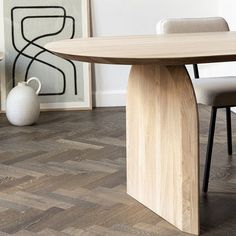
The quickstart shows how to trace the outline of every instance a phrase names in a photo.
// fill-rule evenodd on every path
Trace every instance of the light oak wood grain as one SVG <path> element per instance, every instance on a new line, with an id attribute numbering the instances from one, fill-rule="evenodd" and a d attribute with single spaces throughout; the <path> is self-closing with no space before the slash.
<path id="1" fill-rule="evenodd" d="M 162 217 L 183 231 L 194 234 L 199 234 L 199 154 L 198 147 L 199 143 L 198 138 L 198 114 L 196 100 L 191 81 L 184 66 L 169 66 L 147 65 L 139 66 L 137 65 L 132 67 L 129 80 L 127 106 L 127 190 L 130 195 Z"/>
<path id="2" fill-rule="evenodd" d="M 186 64 L 192 64 L 231 61 L 236 60 L 236 32 L 220 32 L 216 33 L 179 34 L 163 35 L 92 38 L 68 40 L 47 44 L 46 48 L 58 55 L 68 59 L 99 63 L 114 64 L 133 64 L 129 80 L 127 108 L 127 132 L 128 158 L 127 163 L 128 193 L 140 202 L 184 232 L 195 234 L 199 234 L 199 145 L 198 122 L 198 113 L 195 95 L 190 78 L 184 66 Z"/>
<path id="3" fill-rule="evenodd" d="M 165 65 L 176 65 L 191 64 L 230 61 L 236 60 L 236 32 L 218 32 L 214 33 L 204 33 L 182 34 L 162 35 L 140 36 L 112 37 L 92 38 L 65 40 L 47 44 L 46 48 L 61 56 L 68 59 L 89 62 L 111 64 L 146 64 L 155 63 Z"/>

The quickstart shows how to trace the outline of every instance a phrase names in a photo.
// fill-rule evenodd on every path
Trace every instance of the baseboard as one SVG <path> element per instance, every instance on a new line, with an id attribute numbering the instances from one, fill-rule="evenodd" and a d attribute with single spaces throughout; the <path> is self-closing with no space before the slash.
<path id="1" fill-rule="evenodd" d="M 126 106 L 126 91 L 114 90 L 116 91 L 101 91 L 93 92 L 93 105 L 96 107 L 115 107 Z"/>

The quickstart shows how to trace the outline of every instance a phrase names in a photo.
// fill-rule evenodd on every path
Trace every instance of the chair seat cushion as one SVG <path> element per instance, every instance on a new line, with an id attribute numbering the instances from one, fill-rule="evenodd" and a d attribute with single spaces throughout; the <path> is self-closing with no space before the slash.
<path id="1" fill-rule="evenodd" d="M 194 87 L 198 103 L 211 106 L 216 106 L 220 107 L 227 106 L 236 106 L 236 77 L 230 76 L 226 77 L 216 77 L 206 78 L 194 79 L 192 80 Z"/>

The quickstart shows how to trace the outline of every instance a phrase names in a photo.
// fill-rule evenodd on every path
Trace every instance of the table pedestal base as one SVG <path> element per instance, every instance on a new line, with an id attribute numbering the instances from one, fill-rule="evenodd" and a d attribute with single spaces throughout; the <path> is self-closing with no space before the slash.
<path id="1" fill-rule="evenodd" d="M 199 233 L 199 142 L 198 119 L 198 113 L 196 100 L 192 84 L 186 69 L 184 66 L 134 65 L 131 70 L 128 87 L 127 110 L 127 186 L 128 194 L 169 222 L 182 231 L 198 235 Z"/>

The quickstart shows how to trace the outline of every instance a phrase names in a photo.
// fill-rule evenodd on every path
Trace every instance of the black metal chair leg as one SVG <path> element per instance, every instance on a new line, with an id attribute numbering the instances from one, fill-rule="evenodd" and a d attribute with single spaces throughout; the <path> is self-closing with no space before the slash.
<path id="1" fill-rule="evenodd" d="M 199 79 L 200 75 L 199 77 L 199 72 L 198 65 L 197 64 L 193 64 L 194 75 L 195 79 Z"/>
<path id="2" fill-rule="evenodd" d="M 213 145 L 215 129 L 216 118 L 217 112 L 217 107 L 212 107 L 211 115 L 210 126 L 209 130 L 208 143 L 206 157 L 205 167 L 203 183 L 203 192 L 205 192 L 205 194 L 208 190 L 208 186 L 210 173 L 211 161 Z"/>
<path id="3" fill-rule="evenodd" d="M 228 155 L 232 155 L 232 134 L 231 119 L 231 112 L 230 108 L 226 108 L 226 112 L 227 128 L 227 134 L 228 150 Z"/>

